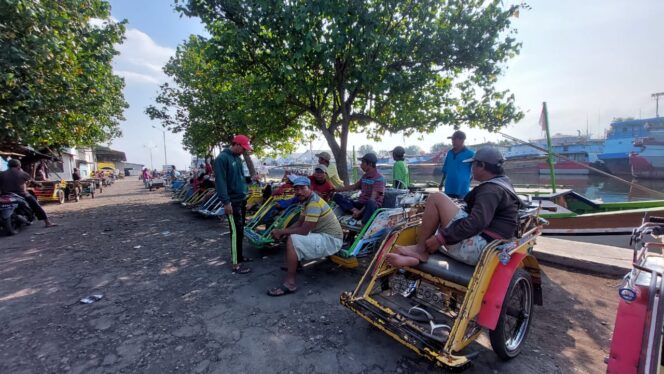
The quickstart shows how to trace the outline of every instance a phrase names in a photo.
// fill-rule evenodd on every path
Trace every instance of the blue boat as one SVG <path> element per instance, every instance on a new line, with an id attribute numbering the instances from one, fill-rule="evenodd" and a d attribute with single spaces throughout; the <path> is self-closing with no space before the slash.
<path id="1" fill-rule="evenodd" d="M 637 154 L 642 150 L 638 147 L 635 147 L 633 143 L 636 138 L 644 138 L 648 136 L 648 130 L 647 125 L 664 124 L 664 117 L 646 119 L 630 120 L 613 122 L 607 136 L 604 146 L 604 151 L 598 157 L 612 174 L 631 175 L 631 170 L 629 162 L 629 155 L 633 153 Z"/>

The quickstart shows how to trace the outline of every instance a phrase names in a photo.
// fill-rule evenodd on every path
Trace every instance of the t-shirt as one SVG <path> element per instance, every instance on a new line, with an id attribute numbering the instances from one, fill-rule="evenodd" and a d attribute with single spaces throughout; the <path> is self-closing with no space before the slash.
<path id="1" fill-rule="evenodd" d="M 518 210 L 520 203 L 515 195 L 511 194 L 504 188 L 495 183 L 483 182 L 468 193 L 464 199 L 467 204 L 465 210 L 469 213 L 468 217 L 454 221 L 451 225 L 442 231 L 445 241 L 450 244 L 454 244 L 478 234 L 487 229 L 505 239 L 511 238 L 515 235 L 518 225 Z M 502 176 L 507 182 L 511 184 L 507 177 Z"/>
<path id="2" fill-rule="evenodd" d="M 336 164 L 332 163 L 331 163 L 327 166 L 327 170 L 328 178 L 331 183 L 335 188 L 339 188 L 344 186 L 343 182 L 340 178 L 338 174 L 338 171 L 336 167 Z"/>
<path id="3" fill-rule="evenodd" d="M 442 171 L 445 176 L 445 193 L 449 195 L 455 195 L 460 197 L 464 197 L 468 193 L 470 186 L 472 162 L 465 163 L 462 161 L 474 157 L 474 152 L 465 147 L 456 154 L 453 149 L 449 150 L 446 156 L 442 170 Z"/>
<path id="4" fill-rule="evenodd" d="M 360 187 L 361 193 L 358 202 L 363 204 L 370 200 L 372 195 L 374 191 L 377 192 L 376 197 L 376 202 L 378 207 L 381 207 L 383 202 L 384 197 L 385 185 L 385 179 L 383 175 L 379 173 L 376 169 L 370 169 L 368 172 L 364 173 L 361 179 L 358 183 L 360 183 Z"/>
<path id="5" fill-rule="evenodd" d="M 406 189 L 410 184 L 410 182 L 408 166 L 405 161 L 399 160 L 394 163 L 393 168 L 393 188 Z"/>
<path id="6" fill-rule="evenodd" d="M 331 195 L 335 188 L 329 180 L 326 180 L 324 183 L 320 184 L 317 182 L 314 176 L 309 176 L 311 184 L 311 189 L 315 192 L 326 201 L 330 201 Z"/>
<path id="7" fill-rule="evenodd" d="M 320 196 L 313 192 L 308 200 L 304 203 L 305 205 L 303 211 L 305 217 L 304 222 L 313 222 L 317 224 L 311 232 L 314 233 L 324 233 L 339 239 L 343 239 L 343 232 L 336 216 L 328 205 Z"/>
<path id="8" fill-rule="evenodd" d="M 26 186 L 26 183 L 31 179 L 30 175 L 18 167 L 10 168 L 10 169 L 0 173 L 0 192 L 5 193 L 27 194 Z"/>

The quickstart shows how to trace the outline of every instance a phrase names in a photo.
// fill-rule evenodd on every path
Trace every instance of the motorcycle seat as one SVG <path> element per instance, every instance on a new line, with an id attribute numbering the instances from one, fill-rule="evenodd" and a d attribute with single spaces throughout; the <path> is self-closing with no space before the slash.
<path id="1" fill-rule="evenodd" d="M 428 261 L 420 264 L 415 268 L 448 281 L 465 286 L 469 284 L 476 267 L 461 262 L 441 253 L 435 253 L 429 257 Z"/>

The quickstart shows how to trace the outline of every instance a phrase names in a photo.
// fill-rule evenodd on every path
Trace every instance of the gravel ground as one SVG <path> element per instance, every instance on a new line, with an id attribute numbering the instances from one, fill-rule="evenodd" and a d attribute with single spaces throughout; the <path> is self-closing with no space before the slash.
<path id="1" fill-rule="evenodd" d="M 214 219 L 203 219 L 175 204 L 162 192 L 146 192 L 139 181 L 132 179 L 117 182 L 95 198 L 58 205 L 46 205 L 46 210 L 60 226 L 46 230 L 39 222 L 13 237 L 0 237 L 0 373 L 50 373 L 163 372 L 226 373 L 239 372 L 311 373 L 318 372 L 381 373 L 386 372 L 413 373 L 439 370 L 338 304 L 339 293 L 352 289 L 362 273 L 350 271 L 325 261 L 307 269 L 299 276 L 299 292 L 279 299 L 266 296 L 265 289 L 279 285 L 284 274 L 279 268 L 284 263 L 280 250 L 258 251 L 245 244 L 247 254 L 255 258 L 250 275 L 231 274 L 228 227 Z M 522 355 L 509 362 L 501 362 L 492 352 L 486 335 L 469 347 L 481 353 L 467 373 L 603 373 L 618 299 L 616 289 L 618 281 L 544 266 L 544 307 L 535 307 L 535 320 Z M 102 300 L 86 305 L 78 302 L 82 297 L 103 293 Z"/>

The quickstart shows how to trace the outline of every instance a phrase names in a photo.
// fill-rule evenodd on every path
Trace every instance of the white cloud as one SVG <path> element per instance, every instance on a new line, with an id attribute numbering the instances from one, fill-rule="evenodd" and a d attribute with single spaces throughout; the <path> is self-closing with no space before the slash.
<path id="1" fill-rule="evenodd" d="M 116 47 L 120 54 L 115 58 L 113 63 L 116 73 L 125 77 L 127 83 L 146 84 L 152 84 L 157 85 L 162 82 L 167 81 L 168 77 L 163 73 L 162 68 L 166 63 L 175 53 L 174 49 L 158 45 L 149 35 L 137 29 L 128 29 L 125 34 L 126 38 L 124 42 Z"/>

